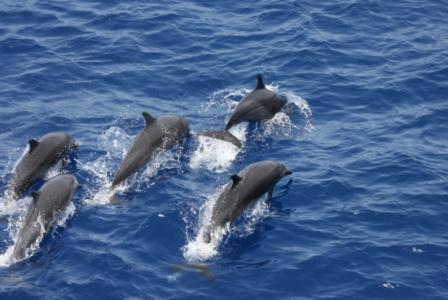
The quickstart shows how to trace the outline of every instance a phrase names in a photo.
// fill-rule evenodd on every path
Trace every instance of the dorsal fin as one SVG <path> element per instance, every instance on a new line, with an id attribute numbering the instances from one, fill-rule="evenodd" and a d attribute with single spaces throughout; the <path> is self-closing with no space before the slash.
<path id="1" fill-rule="evenodd" d="M 262 76 L 260 75 L 262 74 L 257 74 L 257 84 L 255 89 L 265 89 L 265 87 Z"/>
<path id="2" fill-rule="evenodd" d="M 242 178 L 240 176 L 236 175 L 233 175 L 230 177 L 232 181 L 232 188 L 236 186 L 241 180 Z"/>
<path id="3" fill-rule="evenodd" d="M 146 123 L 146 127 L 148 127 L 155 122 L 156 119 L 151 116 L 148 112 L 143 112 L 142 114 L 144 118 Z"/>
<path id="4" fill-rule="evenodd" d="M 35 150 L 34 149 L 39 145 L 39 142 L 38 141 L 34 139 L 30 139 L 28 143 L 29 143 L 29 153 L 33 153 L 31 152 Z"/>
<path id="5" fill-rule="evenodd" d="M 39 194 L 39 193 L 38 191 L 35 191 L 31 192 L 31 195 L 33 199 L 33 201 L 35 204 L 38 198 Z"/>

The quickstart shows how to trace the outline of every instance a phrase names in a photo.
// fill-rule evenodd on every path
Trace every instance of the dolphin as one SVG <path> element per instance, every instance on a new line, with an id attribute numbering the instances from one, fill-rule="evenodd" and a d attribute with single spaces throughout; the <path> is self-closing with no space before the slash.
<path id="1" fill-rule="evenodd" d="M 278 95 L 265 87 L 262 76 L 258 73 L 257 78 L 257 84 L 254 90 L 247 95 L 236 107 L 223 131 L 208 131 L 197 133 L 200 135 L 219 139 L 230 143 L 240 148 L 242 147 L 241 142 L 233 135 L 229 131 L 230 128 L 242 122 L 255 122 L 270 119 L 278 112 L 279 112 L 286 103 L 286 98 Z"/>
<path id="2" fill-rule="evenodd" d="M 37 191 L 32 192 L 32 200 L 28 209 L 23 225 L 18 234 L 18 237 L 13 250 L 13 256 L 16 261 L 26 258 L 36 243 L 56 222 L 61 212 L 65 210 L 72 198 L 73 194 L 77 187 L 78 183 L 75 177 L 71 175 L 59 175 L 51 179 L 47 182 Z"/>
<path id="3" fill-rule="evenodd" d="M 38 180 L 44 178 L 50 168 L 53 166 L 67 154 L 75 145 L 74 139 L 66 133 L 62 132 L 52 132 L 45 135 L 38 140 L 33 139 L 29 140 L 29 149 L 21 159 L 15 168 L 13 174 L 10 189 L 13 193 L 15 198 L 17 198 Z"/>
<path id="4" fill-rule="evenodd" d="M 211 233 L 218 227 L 223 227 L 227 224 L 232 222 L 239 217 L 248 206 L 259 197 L 268 191 L 268 201 L 271 201 L 274 185 L 283 177 L 292 174 L 283 164 L 277 161 L 266 160 L 251 164 L 235 175 L 233 175 L 218 198 L 212 210 L 212 215 L 211 220 L 204 233 L 203 240 L 208 244 L 211 240 Z"/>
<path id="5" fill-rule="evenodd" d="M 247 95 L 236 107 L 231 116 L 225 128 L 226 131 L 232 127 L 242 122 L 255 122 L 270 119 L 287 103 L 286 98 L 278 95 L 265 87 L 262 76 L 258 73 L 257 78 L 257 84 L 254 90 Z"/>
<path id="6" fill-rule="evenodd" d="M 160 116 L 157 118 L 152 117 L 148 112 L 142 112 L 146 125 L 142 132 L 136 137 L 131 148 L 127 153 L 116 174 L 113 180 L 112 189 L 121 183 L 140 168 L 145 165 L 159 153 L 169 149 L 181 142 L 182 139 L 190 135 L 189 127 L 187 122 L 183 117 L 171 115 Z"/>

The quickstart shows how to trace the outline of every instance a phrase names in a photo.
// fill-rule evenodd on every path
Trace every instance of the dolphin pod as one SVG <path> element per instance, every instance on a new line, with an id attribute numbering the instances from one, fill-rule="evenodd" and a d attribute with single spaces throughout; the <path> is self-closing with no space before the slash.
<path id="1" fill-rule="evenodd" d="M 257 84 L 254 90 L 244 97 L 242 101 L 238 103 L 225 127 L 225 129 L 221 131 L 209 131 L 198 133 L 201 135 L 223 140 L 233 144 L 241 148 L 241 142 L 233 135 L 229 131 L 230 128 L 242 122 L 257 122 L 273 118 L 284 106 L 287 102 L 286 98 L 283 97 L 266 88 L 262 77 L 259 73 L 257 76 Z"/>
<path id="2" fill-rule="evenodd" d="M 29 207 L 22 227 L 19 232 L 18 237 L 13 250 L 13 256 L 15 260 L 21 260 L 26 257 L 27 253 L 40 237 L 42 237 L 54 224 L 57 220 L 60 213 L 65 210 L 72 198 L 74 192 L 78 184 L 74 176 L 68 175 L 59 175 L 51 179 L 38 190 L 32 193 L 33 198 Z"/>
<path id="3" fill-rule="evenodd" d="M 251 203 L 268 191 L 268 201 L 271 201 L 274 186 L 284 176 L 292 174 L 281 162 L 266 160 L 251 164 L 235 175 L 231 175 L 231 180 L 227 183 L 223 191 L 218 198 L 212 210 L 212 215 L 211 220 L 203 236 L 203 240 L 208 244 L 211 240 L 211 235 L 218 227 L 222 227 L 238 218 Z"/>
<path id="4" fill-rule="evenodd" d="M 45 177 L 49 169 L 53 166 L 67 154 L 75 145 L 73 138 L 69 135 L 63 132 L 54 132 L 44 135 L 40 140 L 31 139 L 29 142 L 29 148 L 15 168 L 10 188 L 13 193 L 15 198 L 17 198 L 31 186 L 36 181 Z"/>
<path id="5" fill-rule="evenodd" d="M 146 164 L 158 154 L 163 151 L 171 148 L 178 143 L 185 137 L 189 136 L 189 127 L 187 121 L 182 117 L 170 115 L 162 116 L 154 119 L 148 112 L 143 112 L 143 116 L 145 120 L 146 125 L 142 132 L 136 137 L 131 148 L 127 153 L 116 174 L 113 180 L 112 187 L 113 188 L 122 182 L 140 168 Z"/>
<path id="6" fill-rule="evenodd" d="M 281 163 L 277 161 L 266 160 L 251 164 L 237 174 L 233 175 L 218 198 L 213 208 L 210 224 L 205 228 L 203 239 L 206 243 L 210 242 L 214 231 L 235 221 L 251 203 L 264 194 L 268 192 L 268 201 L 272 198 L 273 188 L 280 179 L 292 173 Z M 32 251 L 37 241 L 46 234 L 69 204 L 78 185 L 76 178 L 71 175 L 59 175 L 50 179 L 37 191 L 31 193 L 33 199 L 30 203 L 23 223 L 18 233 L 16 241 L 13 247 L 13 258 L 17 261 L 25 259 Z M 191 135 L 189 125 L 184 117 L 172 115 L 163 115 L 156 118 L 144 111 L 145 127 L 136 137 L 114 176 L 111 189 L 115 188 L 137 171 L 154 159 L 156 155 L 175 146 Z M 29 141 L 29 147 L 14 169 L 11 182 L 9 188 L 16 200 L 32 185 L 37 181 L 46 177 L 49 169 L 62 159 L 76 145 L 73 139 L 69 134 L 62 132 L 52 132 L 45 135 L 38 140 L 33 139 Z M 232 127 L 242 122 L 256 122 L 272 118 L 286 103 L 285 99 L 265 87 L 262 76 L 257 74 L 257 84 L 255 89 L 251 92 L 237 105 L 223 131 L 208 131 L 198 133 L 201 135 L 226 141 L 238 147 L 242 146 L 240 141 L 228 131 Z"/>

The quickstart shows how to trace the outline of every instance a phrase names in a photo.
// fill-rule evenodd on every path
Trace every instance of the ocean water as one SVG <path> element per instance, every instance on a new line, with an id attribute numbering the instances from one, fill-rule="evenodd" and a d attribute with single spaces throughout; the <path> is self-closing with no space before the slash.
<path id="1" fill-rule="evenodd" d="M 448 21 L 447 1 L 391 1 L 357 0 L 316 1 L 113 1 L 0 1 L 0 299 L 448 299 Z M 74 174 L 80 185 L 68 210 L 26 261 L 12 262 L 10 252 L 30 200 L 29 193 L 44 183 L 38 181 L 19 202 L 8 203 L 6 191 L 15 164 L 27 148 L 27 141 L 51 131 L 67 131 L 79 144 L 66 167 L 56 166 L 47 177 L 62 173 Z M 244 142 L 241 150 L 225 142 L 195 137 L 161 156 L 129 180 L 119 193 L 122 202 L 114 206 L 107 202 L 111 180 L 132 140 L 144 126 L 141 113 L 183 115 L 194 132 L 222 129 L 236 104 L 255 86 L 255 74 L 262 73 L 269 87 L 288 98 L 291 105 L 271 120 L 257 125 L 245 123 L 231 130 Z M 207 246 L 197 238 L 210 215 L 210 209 L 228 177 L 253 162 L 266 159 L 280 160 L 295 173 L 277 183 L 271 207 L 261 199 L 221 235 L 218 242 Z"/>

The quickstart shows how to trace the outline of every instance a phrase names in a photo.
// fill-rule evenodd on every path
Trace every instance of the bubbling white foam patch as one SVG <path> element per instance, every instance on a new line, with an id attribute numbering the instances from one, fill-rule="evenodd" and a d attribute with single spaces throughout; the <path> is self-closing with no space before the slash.
<path id="1" fill-rule="evenodd" d="M 204 136 L 198 136 L 198 145 L 190 158 L 190 168 L 195 169 L 205 168 L 211 171 L 221 173 L 226 171 L 236 158 L 241 149 L 231 143 L 222 140 Z M 239 124 L 230 130 L 231 133 L 240 140 L 242 144 L 246 141 L 246 124 Z"/>
<path id="2" fill-rule="evenodd" d="M 207 260 L 215 256 L 218 252 L 218 247 L 223 237 L 228 230 L 229 227 L 211 232 L 211 239 L 209 243 L 204 242 L 204 233 L 211 221 L 213 206 L 215 205 L 216 201 L 224 187 L 221 187 L 219 190 L 208 198 L 200 209 L 200 211 L 196 235 L 193 237 L 188 236 L 188 229 L 187 232 L 187 244 L 182 249 L 183 255 L 185 259 L 191 262 L 199 262 Z"/>
<path id="3" fill-rule="evenodd" d="M 107 152 L 109 157 L 119 159 L 123 159 L 125 156 L 132 143 L 132 140 L 136 137 L 128 135 L 123 129 L 113 126 L 108 129 L 101 137 L 101 145 L 105 148 Z"/>
<path id="4" fill-rule="evenodd" d="M 111 189 L 112 183 L 112 175 L 117 167 L 113 162 L 120 161 L 125 157 L 127 150 L 130 146 L 133 137 L 126 134 L 126 132 L 120 128 L 115 126 L 112 126 L 103 133 L 100 139 L 100 145 L 106 150 L 106 154 L 93 161 L 84 163 L 80 161 L 77 162 L 81 169 L 92 175 L 94 185 L 98 186 L 98 190 L 89 190 L 87 193 L 88 195 L 84 201 L 86 204 L 95 205 L 104 205 L 109 204 L 111 199 L 117 192 L 121 192 L 127 189 L 128 186 L 124 183 L 113 190 Z"/>
<path id="5" fill-rule="evenodd" d="M 209 170 L 221 173 L 227 170 L 236 157 L 239 151 L 238 147 L 228 142 L 204 136 L 198 136 L 198 146 L 190 158 L 190 169 L 198 169 L 204 167 Z"/>
<path id="6" fill-rule="evenodd" d="M 257 225 L 261 220 L 270 215 L 269 208 L 269 204 L 266 200 L 267 198 L 267 194 L 256 201 L 254 204 L 247 208 L 242 217 L 242 224 L 231 228 L 229 224 L 222 228 L 218 227 L 210 232 L 211 239 L 209 243 L 206 243 L 204 239 L 204 234 L 211 223 L 212 214 L 213 208 L 219 196 L 225 188 L 225 185 L 219 188 L 218 191 L 209 197 L 207 199 L 199 211 L 199 217 L 194 236 L 190 236 L 187 229 L 187 243 L 182 248 L 183 255 L 186 260 L 193 263 L 202 262 L 210 259 L 217 255 L 221 243 L 226 234 L 236 234 L 241 237 L 245 237 L 253 233 Z M 186 219 L 187 227 L 191 226 Z"/>
<path id="7" fill-rule="evenodd" d="M 4 195 L 0 203 L 0 218 L 5 218 L 8 216 L 18 213 L 20 210 L 20 205 L 17 204 L 21 202 L 20 201 L 15 199 L 11 192 L 8 190 L 6 191 L 5 191 Z"/>

